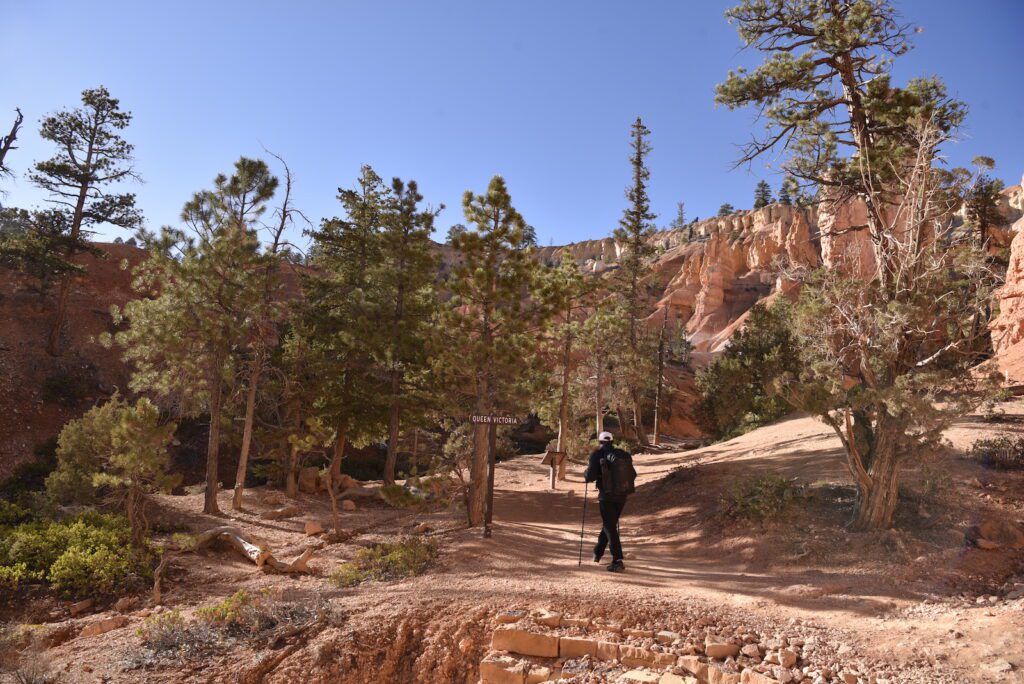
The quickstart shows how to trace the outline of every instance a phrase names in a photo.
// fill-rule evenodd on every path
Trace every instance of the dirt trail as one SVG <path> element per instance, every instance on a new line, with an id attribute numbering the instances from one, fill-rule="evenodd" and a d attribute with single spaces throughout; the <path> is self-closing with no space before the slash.
<path id="1" fill-rule="evenodd" d="M 325 599 L 342 620 L 314 637 L 264 679 L 269 682 L 376 682 L 384 671 L 390 681 L 467 682 L 487 649 L 496 611 L 512 608 L 550 608 L 572 615 L 612 618 L 626 625 L 685 630 L 699 621 L 764 635 L 815 633 L 833 662 L 889 668 L 900 682 L 1024 682 L 1024 600 L 988 599 L 988 584 L 1004 582 L 1020 569 L 1020 557 L 964 548 L 963 529 L 981 514 L 1021 518 L 1024 473 L 993 474 L 952 453 L 907 474 L 908 502 L 900 512 L 900 531 L 870 534 L 847 533 L 849 481 L 835 438 L 818 421 L 794 417 L 725 443 L 690 452 L 637 455 L 638 491 L 628 502 L 621 526 L 628 572 L 614 575 L 587 559 L 600 525 L 594 492 L 590 490 L 583 564 L 577 565 L 583 499 L 582 465 L 574 465 L 556 491 L 549 491 L 547 470 L 536 456 L 519 457 L 498 465 L 493 538 L 483 540 L 479 529 L 466 529 L 460 510 L 402 511 L 368 499 L 343 518 L 344 527 L 358 534 L 346 543 L 324 544 L 311 563 L 318 573 L 300 577 L 262 574 L 230 551 L 216 551 L 182 563 L 167 581 L 167 606 L 192 616 L 196 608 L 222 599 L 240 588 L 280 590 L 297 599 Z M 131 628 L 89 638 L 78 638 L 46 652 L 46 659 L 70 675 L 68 681 L 135 681 L 196 682 L 231 681 L 261 655 L 259 648 L 240 643 L 205 663 L 168 664 L 143 671 L 123 669 L 124 654 L 139 648 Z M 195 531 L 229 523 L 266 540 L 277 555 L 288 559 L 314 541 L 302 534 L 304 519 L 329 520 L 329 505 L 323 496 L 301 495 L 302 517 L 272 522 L 260 519 L 266 491 L 247 491 L 245 513 L 230 512 L 230 491 L 221 492 L 222 517 L 200 515 L 202 494 L 159 497 L 160 517 Z M 425 520 L 442 552 L 427 574 L 410 580 L 340 589 L 329 582 L 330 571 L 365 545 L 408 533 Z M 823 493 L 815 508 L 764 526 L 723 524 L 718 513 L 721 497 L 740 476 L 772 472 L 794 477 Z M 957 450 L 994 431 L 1017 433 L 1024 427 L 1024 402 L 1014 402 L 1003 422 L 995 425 L 971 417 L 948 434 Z M 995 675 L 990 668 L 1000 660 L 1014 664 L 1016 671 Z"/>

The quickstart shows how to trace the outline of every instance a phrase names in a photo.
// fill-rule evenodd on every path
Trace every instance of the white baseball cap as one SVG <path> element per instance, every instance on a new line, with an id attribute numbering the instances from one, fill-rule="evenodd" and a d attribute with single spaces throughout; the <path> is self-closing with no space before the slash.
<path id="1" fill-rule="evenodd" d="M 605 431 L 600 433 L 598 437 L 598 442 L 610 442 L 614 441 L 613 435 L 609 432 Z"/>

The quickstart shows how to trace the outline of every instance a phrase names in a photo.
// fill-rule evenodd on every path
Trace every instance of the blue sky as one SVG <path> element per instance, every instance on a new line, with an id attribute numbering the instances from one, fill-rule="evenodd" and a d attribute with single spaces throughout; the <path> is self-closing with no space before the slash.
<path id="1" fill-rule="evenodd" d="M 733 2 L 652 0 L 619 1 L 367 0 L 336 2 L 138 2 L 4 1 L 0 126 L 5 132 L 15 105 L 27 115 L 20 147 L 8 159 L 19 174 L 53 151 L 37 137 L 38 121 L 46 113 L 76 104 L 82 89 L 104 84 L 136 117 L 126 136 L 135 146 L 136 166 L 146 183 L 135 188 L 149 227 L 175 222 L 183 202 L 241 155 L 260 156 L 263 145 L 286 158 L 296 175 L 298 204 L 313 220 L 337 214 L 336 187 L 352 185 L 361 164 L 369 163 L 382 175 L 416 179 L 428 202 L 448 205 L 439 220 L 440 233 L 461 220 L 461 196 L 465 189 L 482 190 L 494 173 L 505 175 L 515 204 L 545 245 L 603 237 L 614 228 L 626 200 L 628 127 L 639 114 L 652 131 L 651 198 L 661 226 L 671 221 L 678 199 L 686 202 L 688 217 L 709 217 L 723 201 L 749 208 L 755 183 L 764 176 L 777 188 L 780 178 L 762 165 L 730 172 L 737 146 L 751 134 L 752 114 L 715 108 L 712 90 L 732 66 L 754 63 L 757 55 L 739 52 L 739 39 L 721 14 Z M 896 0 L 907 21 L 925 29 L 915 37 L 916 49 L 897 63 L 896 80 L 937 73 L 971 108 L 965 140 L 948 151 L 952 163 L 965 164 L 978 153 L 996 157 L 999 177 L 1016 184 L 1024 171 L 1024 92 L 1020 80 L 1024 3 L 1017 0 Z M 5 184 L 7 205 L 37 206 L 44 198 L 23 176 Z"/>

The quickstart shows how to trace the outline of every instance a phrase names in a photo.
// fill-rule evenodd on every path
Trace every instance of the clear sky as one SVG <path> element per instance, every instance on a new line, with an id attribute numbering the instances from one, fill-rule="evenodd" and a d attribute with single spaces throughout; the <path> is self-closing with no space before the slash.
<path id="1" fill-rule="evenodd" d="M 335 189 L 352 184 L 362 163 L 370 163 L 382 177 L 415 178 L 429 203 L 448 205 L 438 224 L 441 232 L 460 220 L 463 190 L 483 190 L 492 174 L 505 175 L 515 204 L 546 245 L 602 237 L 614 228 L 626 200 L 628 127 L 639 114 L 652 131 L 650 196 L 661 226 L 672 220 L 677 200 L 685 201 L 689 218 L 712 216 L 723 201 L 749 208 L 755 183 L 763 176 L 777 189 L 781 178 L 765 166 L 729 171 L 737 146 L 751 134 L 752 114 L 714 107 L 712 90 L 732 66 L 756 62 L 756 55 L 739 52 L 740 40 L 721 14 L 732 3 L 709 0 L 486 0 L 206 1 L 0 0 L 4 29 L 0 49 L 0 126 L 5 133 L 16 105 L 27 115 L 20 146 L 8 159 L 19 174 L 53 152 L 38 136 L 38 121 L 46 113 L 76 104 L 82 89 L 104 84 L 136 117 L 126 136 L 135 146 L 136 166 L 146 182 L 135 189 L 150 228 L 176 221 L 183 202 L 241 155 L 261 156 L 263 145 L 286 158 L 296 175 L 298 205 L 314 220 L 339 213 Z M 938 74 L 971 108 L 965 140 L 949 150 L 951 163 L 965 164 L 978 153 L 996 157 L 998 175 L 1014 185 L 1024 171 L 1023 1 L 1019 0 L 895 0 L 907 21 L 925 30 L 914 37 L 917 48 L 896 64 L 896 83 L 913 76 Z M 34 206 L 44 198 L 23 176 L 6 187 L 6 205 Z"/>

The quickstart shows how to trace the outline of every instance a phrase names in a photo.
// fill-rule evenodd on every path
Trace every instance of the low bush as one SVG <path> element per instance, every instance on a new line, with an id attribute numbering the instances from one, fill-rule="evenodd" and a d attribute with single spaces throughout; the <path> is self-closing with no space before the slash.
<path id="1" fill-rule="evenodd" d="M 333 572 L 331 578 L 333 582 L 342 587 L 351 587 L 367 581 L 385 581 L 412 577 L 422 574 L 436 558 L 437 550 L 434 544 L 417 537 L 413 537 L 394 542 L 378 544 L 368 548 L 360 549 L 353 560 L 342 564 Z"/>
<path id="2" fill-rule="evenodd" d="M 1024 437 L 1011 438 L 1007 436 L 1002 436 L 997 438 L 981 439 L 975 442 L 968 453 L 969 458 L 976 461 L 985 467 L 1000 470 L 1019 470 L 1024 469 Z"/>
<path id="3" fill-rule="evenodd" d="M 26 584 L 46 584 L 67 597 L 93 596 L 98 597 L 111 596 L 122 590 L 135 588 L 151 578 L 153 554 L 145 549 L 131 548 L 129 525 L 124 517 L 88 512 L 64 521 L 31 521 L 4 528 L 0 540 L 0 587 L 14 589 Z"/>
<path id="4" fill-rule="evenodd" d="M 426 502 L 426 497 L 416 493 L 408 488 L 398 484 L 382 485 L 379 491 L 380 498 L 389 505 L 396 508 L 407 508 L 416 507 Z"/>
<path id="5" fill-rule="evenodd" d="M 41 390 L 43 400 L 49 403 L 55 403 L 68 408 L 73 408 L 79 405 L 89 392 L 90 386 L 89 380 L 81 373 L 77 373 L 63 367 L 59 367 L 44 379 Z"/>
<path id="6" fill-rule="evenodd" d="M 214 629 L 232 636 L 258 636 L 286 624 L 303 624 L 311 622 L 323 614 L 328 608 L 326 604 L 318 602 L 295 602 L 281 601 L 270 589 L 253 594 L 243 589 L 217 603 L 198 609 L 197 616 L 199 620 Z"/>
<path id="7" fill-rule="evenodd" d="M 806 503 L 809 497 L 805 487 L 796 483 L 793 479 L 774 474 L 745 478 L 735 484 L 726 500 L 725 515 L 730 518 L 757 521 L 777 520 L 793 506 Z"/>

